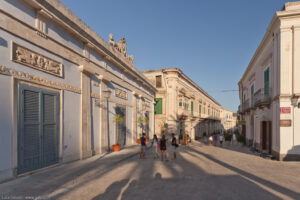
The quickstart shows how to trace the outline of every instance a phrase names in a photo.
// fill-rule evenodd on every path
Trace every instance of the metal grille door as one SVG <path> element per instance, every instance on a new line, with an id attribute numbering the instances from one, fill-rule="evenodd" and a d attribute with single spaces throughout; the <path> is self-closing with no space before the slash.
<path id="1" fill-rule="evenodd" d="M 58 115 L 59 112 L 58 107 L 58 100 L 59 94 L 54 92 L 28 86 L 24 85 L 19 85 L 19 111 L 18 146 L 18 174 L 24 173 L 57 163 L 58 161 Z"/>

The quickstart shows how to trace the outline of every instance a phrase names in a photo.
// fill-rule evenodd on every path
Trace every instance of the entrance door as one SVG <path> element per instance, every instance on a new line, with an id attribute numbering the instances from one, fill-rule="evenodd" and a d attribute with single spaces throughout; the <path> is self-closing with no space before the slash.
<path id="1" fill-rule="evenodd" d="M 117 143 L 122 146 L 126 145 L 126 109 L 125 107 L 117 106 L 116 109 L 116 115 L 121 115 L 119 116 L 123 119 L 120 123 L 116 124 L 116 135 Z"/>
<path id="2" fill-rule="evenodd" d="M 262 151 L 267 153 L 271 153 L 271 123 L 270 121 L 262 121 L 261 124 L 261 136 L 260 134 L 261 142 L 261 147 Z"/>
<path id="3" fill-rule="evenodd" d="M 19 174 L 42 168 L 54 164 L 58 162 L 58 150 L 59 140 L 58 136 L 59 120 L 59 94 L 56 92 L 49 91 L 24 85 L 19 85 L 19 99 L 18 118 L 19 116 L 18 125 L 18 167 L 17 172 Z"/>

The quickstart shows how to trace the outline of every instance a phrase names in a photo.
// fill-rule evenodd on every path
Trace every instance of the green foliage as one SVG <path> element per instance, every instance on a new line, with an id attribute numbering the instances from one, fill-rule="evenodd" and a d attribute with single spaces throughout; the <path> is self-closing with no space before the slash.
<path id="1" fill-rule="evenodd" d="M 114 122 L 118 123 L 122 123 L 124 119 L 123 118 L 120 114 L 116 114 L 114 118 Z"/>
<path id="2" fill-rule="evenodd" d="M 225 139 L 225 141 L 231 141 L 232 137 L 232 134 L 226 134 Z"/>
<path id="3" fill-rule="evenodd" d="M 243 143 L 245 142 L 245 138 L 244 135 L 238 135 L 237 137 L 237 141 Z"/>

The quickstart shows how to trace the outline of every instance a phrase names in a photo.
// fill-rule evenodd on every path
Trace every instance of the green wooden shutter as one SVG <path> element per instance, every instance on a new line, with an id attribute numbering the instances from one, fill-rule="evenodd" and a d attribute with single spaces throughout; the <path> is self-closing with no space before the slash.
<path id="1" fill-rule="evenodd" d="M 265 96 L 268 96 L 269 94 L 269 68 L 267 68 L 264 72 L 264 92 Z"/>
<path id="2" fill-rule="evenodd" d="M 164 99 L 160 98 L 155 98 L 156 103 L 155 106 L 155 114 L 162 114 L 162 100 Z"/>
<path id="3" fill-rule="evenodd" d="M 182 106 L 182 102 L 179 102 L 179 106 L 181 107 Z"/>
<path id="4" fill-rule="evenodd" d="M 254 103 L 254 85 L 252 85 L 251 88 L 251 105 L 255 104 Z"/>
<path id="5" fill-rule="evenodd" d="M 193 116 L 193 105 L 194 107 L 193 101 L 191 101 L 191 113 Z"/>

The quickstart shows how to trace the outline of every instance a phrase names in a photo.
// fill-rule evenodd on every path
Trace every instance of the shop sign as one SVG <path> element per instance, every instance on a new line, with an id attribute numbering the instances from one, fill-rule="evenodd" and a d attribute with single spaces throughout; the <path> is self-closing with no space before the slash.
<path id="1" fill-rule="evenodd" d="M 244 120 L 238 120 L 238 124 L 246 124 L 246 121 Z"/>
<path id="2" fill-rule="evenodd" d="M 280 127 L 291 127 L 291 120 L 280 120 Z"/>
<path id="3" fill-rule="evenodd" d="M 291 108 L 289 107 L 280 107 L 280 114 L 291 114 Z"/>

